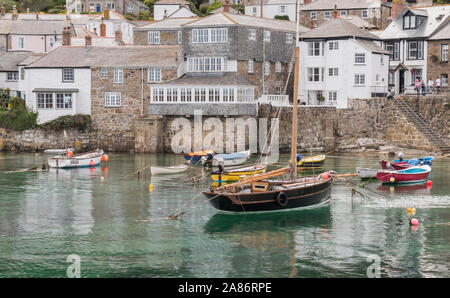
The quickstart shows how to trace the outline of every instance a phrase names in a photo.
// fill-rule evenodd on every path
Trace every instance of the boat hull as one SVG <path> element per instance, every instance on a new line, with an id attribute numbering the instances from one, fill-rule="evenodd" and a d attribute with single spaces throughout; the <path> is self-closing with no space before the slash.
<path id="1" fill-rule="evenodd" d="M 48 164 L 50 168 L 74 168 L 89 167 L 98 166 L 102 160 L 103 151 L 95 152 L 72 157 L 65 157 L 61 156 L 48 159 Z"/>
<path id="2" fill-rule="evenodd" d="M 364 168 L 356 168 L 357 174 L 361 179 L 377 178 L 377 172 L 380 171 L 376 169 Z"/>
<path id="3" fill-rule="evenodd" d="M 403 170 L 408 168 L 412 166 L 407 163 L 408 162 L 389 162 L 382 160 L 380 162 L 382 169 L 399 170 Z"/>
<path id="4" fill-rule="evenodd" d="M 384 183 L 417 183 L 426 181 L 430 172 L 431 172 L 431 167 L 427 166 L 416 167 L 412 167 L 405 170 L 397 171 L 379 171 L 377 174 L 377 179 Z"/>
<path id="5" fill-rule="evenodd" d="M 306 157 L 297 162 L 297 166 L 301 169 L 305 170 L 318 169 L 322 167 L 323 167 L 324 163 L 326 158 L 325 155 L 317 155 L 319 156 Z"/>
<path id="6" fill-rule="evenodd" d="M 220 182 L 234 182 L 239 181 L 244 178 L 252 176 L 259 174 L 264 173 L 266 169 L 266 167 L 261 167 L 260 169 L 254 170 L 245 171 L 229 172 L 225 172 L 221 174 L 211 174 L 211 178 L 213 181 Z"/>
<path id="7" fill-rule="evenodd" d="M 274 191 L 262 193 L 235 194 L 231 193 L 226 193 L 218 195 L 212 192 L 202 192 L 209 199 L 209 203 L 215 208 L 223 211 L 232 212 L 251 212 L 284 211 L 291 209 L 305 208 L 322 205 L 328 202 L 330 199 L 333 180 L 330 178 L 322 183 L 318 183 L 311 187 L 302 187 L 294 188 L 282 191 Z M 280 192 L 284 192 L 288 198 L 287 206 L 282 206 L 277 203 L 277 197 Z"/>
<path id="8" fill-rule="evenodd" d="M 160 167 L 152 166 L 151 169 L 151 174 L 153 175 L 170 174 L 174 174 L 183 172 L 187 170 L 189 166 L 185 165 L 179 165 L 181 166 L 167 167 Z"/>

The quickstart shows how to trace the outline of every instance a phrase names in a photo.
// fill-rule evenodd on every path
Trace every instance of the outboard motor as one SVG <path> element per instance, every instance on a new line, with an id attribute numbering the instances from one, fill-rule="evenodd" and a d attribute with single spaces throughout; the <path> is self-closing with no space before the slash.
<path id="1" fill-rule="evenodd" d="M 208 152 L 207 156 L 202 158 L 202 162 L 204 167 L 212 167 L 212 162 L 214 157 L 213 154 L 209 153 Z"/>
<path id="2" fill-rule="evenodd" d="M 398 154 L 398 158 L 400 162 L 403 161 L 404 157 L 404 156 L 403 152 L 399 152 Z"/>

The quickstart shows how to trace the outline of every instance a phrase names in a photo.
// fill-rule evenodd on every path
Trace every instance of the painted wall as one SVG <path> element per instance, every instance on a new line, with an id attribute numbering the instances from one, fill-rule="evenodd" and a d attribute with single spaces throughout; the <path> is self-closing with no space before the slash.
<path id="1" fill-rule="evenodd" d="M 30 51 L 38 53 L 44 53 L 49 52 L 61 45 L 62 35 L 11 35 L 11 46 L 10 50 L 21 50 Z M 20 36 L 24 38 L 24 48 L 19 48 L 19 40 Z"/>
<path id="2" fill-rule="evenodd" d="M 277 15 L 285 15 L 289 16 L 289 20 L 291 21 L 295 21 L 296 17 L 296 4 L 294 3 L 289 3 L 287 4 L 265 4 L 263 7 L 263 17 L 268 18 L 273 18 Z M 245 8 L 245 13 L 246 15 L 255 16 L 261 16 L 261 6 L 259 5 L 246 5 Z M 285 11 L 283 14 L 281 11 L 281 6 L 285 6 Z"/>
<path id="3" fill-rule="evenodd" d="M 10 95 L 12 96 L 16 96 L 16 93 L 19 89 L 19 82 L 17 81 L 8 81 L 7 78 L 7 72 L 0 72 L 0 88 L 3 89 L 10 89 Z"/>
<path id="4" fill-rule="evenodd" d="M 45 69 L 37 68 L 27 68 L 25 75 L 25 94 L 27 106 L 38 111 L 38 122 L 41 123 L 49 121 L 64 115 L 85 114 L 91 114 L 91 70 L 86 68 L 78 68 L 74 69 L 74 83 L 62 83 L 62 69 L 60 68 Z M 54 95 L 54 100 L 53 109 L 37 109 L 37 94 L 31 91 L 37 88 L 46 88 L 69 89 L 79 89 L 79 93 L 74 93 L 72 101 L 73 100 L 72 109 L 56 109 L 56 100 Z"/>

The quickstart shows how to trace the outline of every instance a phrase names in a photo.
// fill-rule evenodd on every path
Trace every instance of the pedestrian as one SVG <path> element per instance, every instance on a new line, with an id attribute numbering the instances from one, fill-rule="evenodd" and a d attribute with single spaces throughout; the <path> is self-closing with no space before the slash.
<path id="1" fill-rule="evenodd" d="M 425 96 L 426 94 L 426 88 L 424 80 L 422 80 L 421 83 L 422 95 Z"/>
<path id="2" fill-rule="evenodd" d="M 416 79 L 415 84 L 415 89 L 417 93 L 418 96 L 420 93 L 420 84 L 421 86 L 419 79 Z"/>
<path id="3" fill-rule="evenodd" d="M 439 77 L 436 79 L 436 94 L 440 94 L 440 91 L 441 81 Z"/>
<path id="4" fill-rule="evenodd" d="M 393 94 L 391 90 L 392 89 L 388 89 L 387 96 L 388 99 L 392 99 L 393 98 Z"/>
<path id="5" fill-rule="evenodd" d="M 428 92 L 429 94 L 433 94 L 433 89 L 434 81 L 430 78 L 428 82 Z"/>

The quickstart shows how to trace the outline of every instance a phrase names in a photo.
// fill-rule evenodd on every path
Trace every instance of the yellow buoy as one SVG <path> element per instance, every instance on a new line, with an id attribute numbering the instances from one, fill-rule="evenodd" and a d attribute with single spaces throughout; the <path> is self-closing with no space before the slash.
<path id="1" fill-rule="evenodd" d="M 153 189 L 153 185 L 151 184 L 149 184 L 149 190 L 152 191 Z"/>

